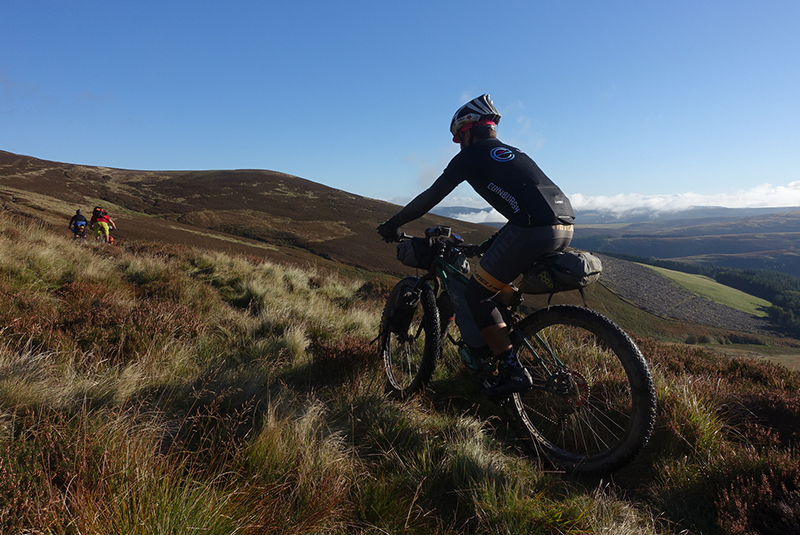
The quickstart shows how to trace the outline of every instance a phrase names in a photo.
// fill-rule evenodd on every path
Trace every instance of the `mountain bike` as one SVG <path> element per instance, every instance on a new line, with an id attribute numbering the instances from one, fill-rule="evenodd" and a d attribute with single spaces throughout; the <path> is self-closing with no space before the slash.
<path id="1" fill-rule="evenodd" d="M 84 221 L 83 224 L 78 223 L 71 227 L 71 231 L 73 232 L 73 240 L 77 240 L 80 242 L 85 242 L 87 237 L 86 232 L 86 224 Z"/>
<path id="2" fill-rule="evenodd" d="M 605 316 L 584 306 L 556 305 L 533 309 L 522 304 L 525 293 L 544 293 L 524 279 L 518 286 L 495 298 L 509 328 L 515 352 L 533 378 L 533 386 L 526 391 L 492 401 L 504 407 L 525 448 L 531 453 L 548 460 L 561 470 L 577 474 L 610 473 L 629 463 L 645 447 L 652 433 L 656 411 L 655 391 L 648 365 L 636 344 L 621 328 Z M 389 394 L 402 400 L 427 389 L 441 358 L 461 359 L 482 387 L 492 386 L 497 380 L 497 365 L 487 348 L 485 355 L 473 355 L 465 339 L 475 339 L 475 329 L 464 317 L 469 314 L 463 298 L 469 268 L 466 255 L 475 249 L 445 227 L 426 230 L 424 239 L 403 234 L 397 256 L 404 264 L 424 269 L 427 273 L 402 279 L 391 291 L 382 315 L 379 340 Z M 540 264 L 528 271 L 537 281 L 543 277 Z"/>
<path id="3" fill-rule="evenodd" d="M 117 229 L 113 228 L 109 228 L 109 232 L 107 235 L 97 234 L 95 237 L 95 242 L 104 245 L 112 245 L 115 243 L 115 239 L 112 235 L 112 232 Z"/>

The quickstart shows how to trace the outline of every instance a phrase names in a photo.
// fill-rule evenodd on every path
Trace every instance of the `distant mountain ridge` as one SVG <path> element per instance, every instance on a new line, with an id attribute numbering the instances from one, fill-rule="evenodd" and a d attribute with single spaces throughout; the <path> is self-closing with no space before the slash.
<path id="1" fill-rule="evenodd" d="M 651 257 L 743 269 L 765 269 L 783 272 L 800 277 L 800 209 L 789 208 L 782 210 L 766 210 L 756 216 L 751 214 L 757 210 L 721 211 L 719 217 L 683 218 L 668 220 L 658 220 L 609 225 L 577 225 L 573 245 L 577 247 L 603 252 L 622 253 L 645 257 Z"/>
<path id="2" fill-rule="evenodd" d="M 683 210 L 664 212 L 636 209 L 617 213 L 608 211 L 590 210 L 577 211 L 578 220 L 581 225 L 600 224 L 627 224 L 657 222 L 673 222 L 687 220 L 710 219 L 721 221 L 726 220 L 734 221 L 741 218 L 796 211 L 800 211 L 800 207 L 766 207 L 744 208 L 732 208 L 716 206 L 694 206 Z"/>

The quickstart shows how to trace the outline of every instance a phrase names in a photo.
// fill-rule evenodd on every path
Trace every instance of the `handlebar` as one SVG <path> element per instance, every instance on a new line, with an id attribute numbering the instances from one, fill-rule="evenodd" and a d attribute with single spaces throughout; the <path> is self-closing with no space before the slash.
<path id="1" fill-rule="evenodd" d="M 478 246 L 471 244 L 464 243 L 463 239 L 460 235 L 453 233 L 451 227 L 444 225 L 440 225 L 433 228 L 429 228 L 425 230 L 425 237 L 432 241 L 438 241 L 443 244 L 448 244 L 454 249 L 459 251 L 469 258 L 482 256 L 482 252 L 478 251 Z M 416 238 L 417 237 L 406 233 L 402 233 L 399 237 L 399 241 L 404 241 Z M 450 238 L 449 242 L 446 240 Z"/>
<path id="2" fill-rule="evenodd" d="M 436 227 L 426 229 L 424 235 L 428 238 L 448 238 L 452 236 L 460 243 L 464 241 L 458 235 L 452 234 L 451 227 L 441 225 Z M 401 241 L 416 238 L 412 235 L 403 233 L 398 237 Z"/>

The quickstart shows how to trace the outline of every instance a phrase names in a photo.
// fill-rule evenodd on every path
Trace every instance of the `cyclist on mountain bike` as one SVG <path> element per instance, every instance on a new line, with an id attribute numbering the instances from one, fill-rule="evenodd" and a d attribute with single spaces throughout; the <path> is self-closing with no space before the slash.
<path id="1" fill-rule="evenodd" d="M 115 230 L 116 226 L 109 216 L 107 211 L 99 207 L 95 207 L 90 222 L 90 229 L 94 230 L 96 238 L 101 240 L 104 243 L 112 243 L 112 239 L 109 234 L 110 230 Z"/>
<path id="2" fill-rule="evenodd" d="M 567 197 L 541 170 L 531 158 L 521 151 L 497 139 L 496 127 L 501 117 L 487 93 L 472 100 L 457 110 L 450 124 L 453 141 L 460 144 L 461 149 L 436 181 L 395 215 L 378 227 L 378 232 L 386 242 L 398 241 L 401 235 L 400 227 L 424 215 L 439 203 L 463 181 L 467 181 L 479 195 L 508 220 L 507 224 L 489 240 L 480 245 L 477 252 L 483 255 L 478 268 L 468 282 L 465 295 L 472 316 L 489 348 L 499 362 L 499 382 L 493 387 L 486 389 L 486 394 L 495 397 L 525 390 L 532 385 L 532 379 L 513 352 L 508 329 L 492 298 L 547 253 L 564 250 L 569 244 L 573 235 L 574 211 Z M 474 356 L 487 353 L 485 348 L 469 348 Z"/>
<path id="3" fill-rule="evenodd" d="M 69 224 L 69 228 L 76 236 L 82 232 L 85 228 L 87 224 L 87 220 L 79 208 L 70 220 Z"/>

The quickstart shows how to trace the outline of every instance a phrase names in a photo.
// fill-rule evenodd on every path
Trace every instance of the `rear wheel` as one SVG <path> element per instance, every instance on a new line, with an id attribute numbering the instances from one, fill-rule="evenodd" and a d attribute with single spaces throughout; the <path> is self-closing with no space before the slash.
<path id="1" fill-rule="evenodd" d="M 381 325 L 381 354 L 387 379 L 387 391 L 395 397 L 404 398 L 424 389 L 431 379 L 441 348 L 440 320 L 433 291 L 427 283 L 419 283 L 419 277 L 407 277 L 398 283 L 393 290 L 384 309 Z"/>
<path id="2" fill-rule="evenodd" d="M 656 403 L 653 383 L 648 367 L 639 349 L 626 333 L 604 316 L 586 308 L 562 305 L 539 310 L 523 320 L 518 328 L 515 349 L 521 361 L 534 378 L 535 389 L 514 396 L 508 406 L 520 428 L 527 445 L 569 473 L 609 473 L 626 464 L 643 449 L 651 435 L 655 419 Z"/>

